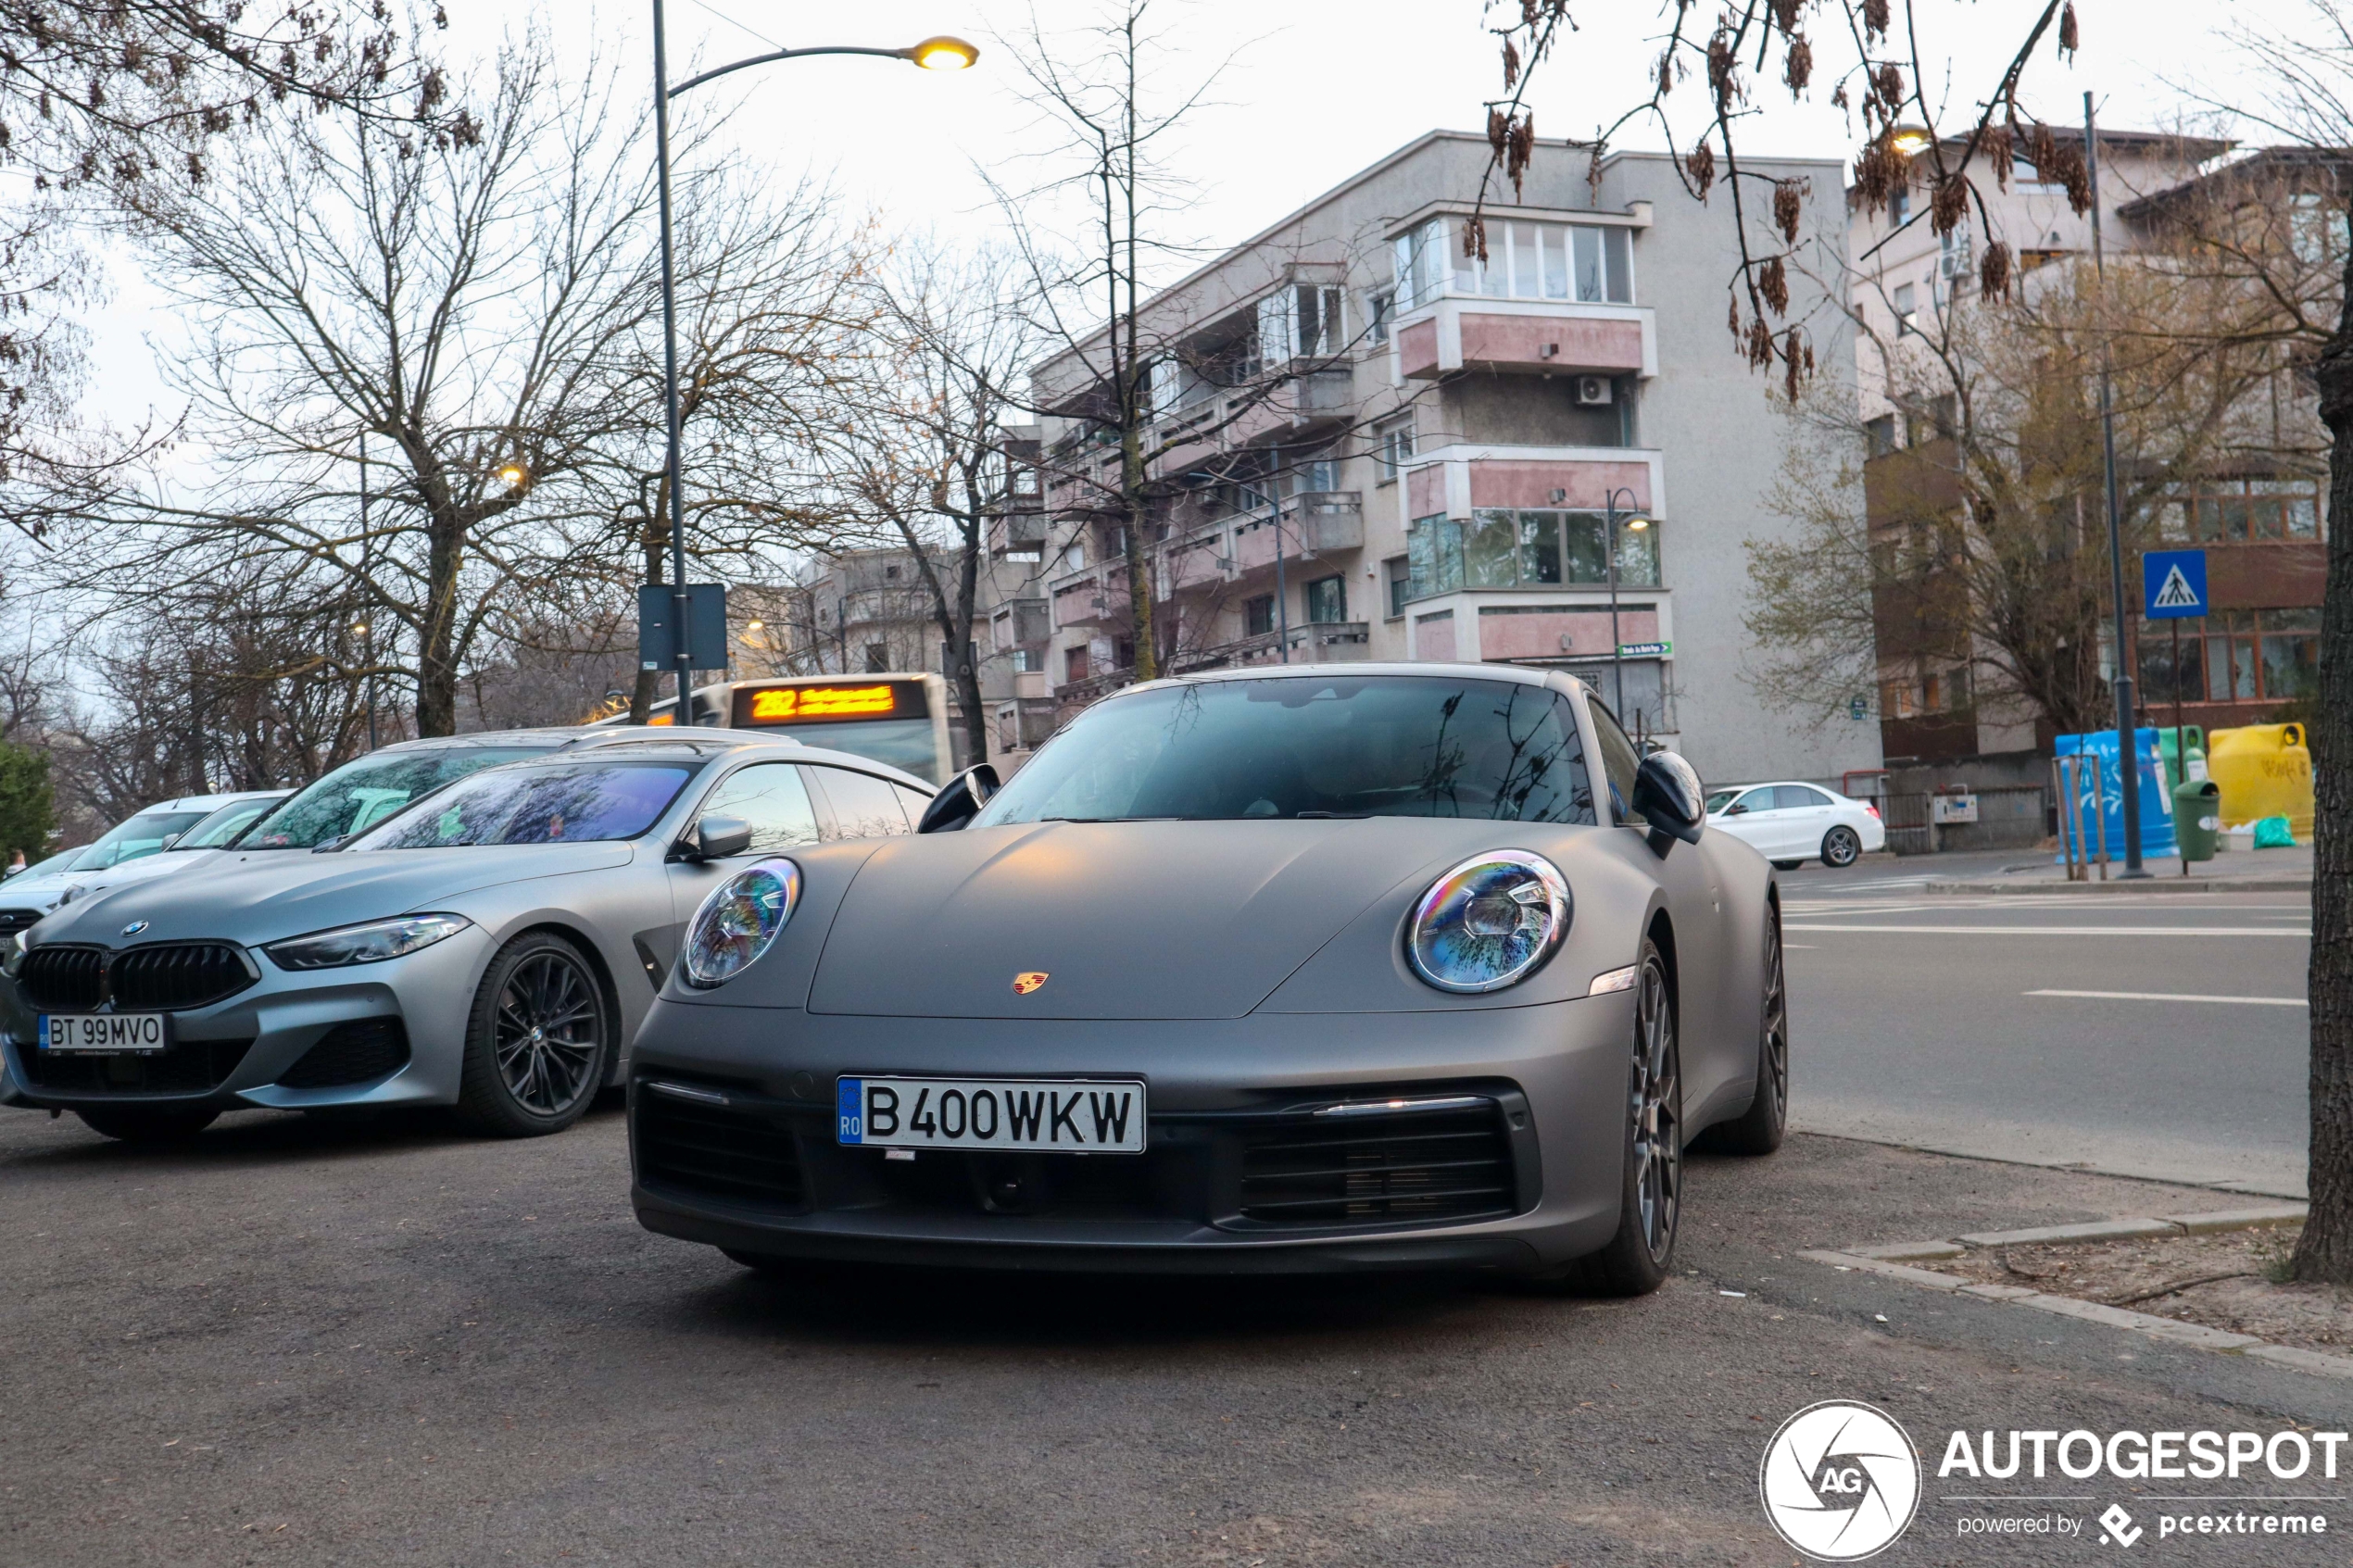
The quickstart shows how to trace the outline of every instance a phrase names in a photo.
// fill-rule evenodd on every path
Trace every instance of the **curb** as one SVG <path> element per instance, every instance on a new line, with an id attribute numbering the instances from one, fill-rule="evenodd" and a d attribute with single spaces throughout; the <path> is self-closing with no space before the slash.
<path id="1" fill-rule="evenodd" d="M 1993 1154 L 1892 1136 L 1876 1136 L 1851 1131 L 1836 1132 L 1793 1124 L 1791 1131 L 1808 1136 L 1839 1139 L 1945 1158 L 1966 1160 L 2185 1188 L 2202 1189 L 2237 1197 L 2281 1199 L 2301 1204 L 2304 1193 L 2280 1190 L 2284 1184 L 2246 1178 L 2218 1178 L 2203 1175 L 2123 1171 L 2086 1162 Z"/>
<path id="2" fill-rule="evenodd" d="M 1962 1276 L 1913 1266 L 1904 1260 L 1926 1261 L 1953 1258 L 1971 1249 L 2011 1245 L 2214 1234 L 2295 1223 L 2306 1217 L 2305 1204 L 2282 1204 L 2255 1208 L 2152 1218 L 2121 1217 L 2103 1222 L 1967 1235 L 1953 1240 L 1920 1241 L 1841 1250 L 1800 1250 L 1797 1257 L 1845 1272 L 1861 1272 L 1936 1291 L 2042 1311 L 2217 1353 L 2241 1354 L 2312 1374 L 2353 1380 L 2353 1358 L 2284 1346 L 2191 1323 L 2016 1286 L 1977 1283 Z"/>
<path id="3" fill-rule="evenodd" d="M 2086 893 L 2162 893 L 2183 894 L 2286 892 L 2310 892 L 2313 880 L 2309 876 L 2183 877 L 2158 876 L 2130 882 L 2118 881 L 2002 883 L 1981 881 L 1930 881 L 1924 891 L 1930 894 L 1999 895 L 2020 896 L 2077 895 Z"/>

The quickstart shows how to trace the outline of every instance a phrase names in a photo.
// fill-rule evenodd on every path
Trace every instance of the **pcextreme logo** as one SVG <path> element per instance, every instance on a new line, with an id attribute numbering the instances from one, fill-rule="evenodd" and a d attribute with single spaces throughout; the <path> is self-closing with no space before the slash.
<path id="1" fill-rule="evenodd" d="M 1901 1426 L 1881 1410 L 1859 1402 L 1829 1399 L 1805 1408 L 1783 1423 L 1768 1444 L 1759 1470 L 1760 1497 L 1768 1520 L 1785 1541 L 1803 1554 L 1823 1562 L 1850 1562 L 1871 1557 L 1895 1541 L 1912 1522 L 1921 1493 L 1921 1472 L 1918 1450 Z"/>

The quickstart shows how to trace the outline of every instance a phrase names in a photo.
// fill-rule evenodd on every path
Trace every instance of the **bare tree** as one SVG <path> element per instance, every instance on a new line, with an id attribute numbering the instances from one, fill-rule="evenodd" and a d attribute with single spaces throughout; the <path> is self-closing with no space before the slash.
<path id="1" fill-rule="evenodd" d="M 148 184 L 126 194 L 122 223 L 145 245 L 154 276 L 178 304 L 195 350 L 170 371 L 191 401 L 191 426 L 217 457 L 193 496 L 159 481 L 88 533 L 102 559 L 92 583 L 146 591 L 187 583 L 186 565 L 300 566 L 342 578 L 376 629 L 377 673 L 411 688 L 421 734 L 450 733 L 461 673 L 478 640 L 504 608 L 557 574 L 614 509 L 600 483 L 644 420 L 625 396 L 650 305 L 651 184 L 611 68 L 593 61 L 580 82 L 560 82 L 543 45 L 510 44 L 483 89 L 480 117 L 422 130 L 307 106 L 276 110 L 267 133 L 228 146 L 210 178 L 192 187 Z"/>
<path id="2" fill-rule="evenodd" d="M 1997 24 L 2019 43 L 1996 78 L 1958 101 L 1968 107 L 1948 140 L 1943 106 L 1954 96 L 1949 69 L 1940 77 L 1922 42 L 1936 21 L 1983 31 L 1983 7 L 1960 0 L 1895 6 L 1888 0 L 1841 0 L 1813 7 L 1793 0 L 1736 0 L 1709 14 L 1691 0 L 1672 0 L 1668 29 L 1642 89 L 1606 107 L 1589 144 L 1595 176 L 1619 133 L 1646 123 L 1666 138 L 1687 192 L 1704 202 L 1720 182 L 1733 209 L 1741 261 L 1731 279 L 1728 326 L 1738 351 L 1755 367 L 1780 366 L 1785 396 L 1816 370 L 1806 321 L 1790 317 L 1789 270 L 1798 265 L 1802 187 L 1742 167 L 1740 130 L 1772 79 L 1797 102 L 1823 80 L 1862 141 L 1855 162 L 1856 188 L 1868 210 L 1878 212 L 1907 182 L 1928 184 L 1930 226 L 1940 236 L 1986 219 L 1981 182 L 1988 176 L 2006 188 L 2015 161 L 2031 162 L 2040 178 L 2064 187 L 2078 214 L 2090 206 L 2089 174 L 2079 143 L 2032 116 L 2019 96 L 2032 62 L 2046 42 L 2059 57 L 2074 55 L 2080 33 L 2072 0 L 2032 0 L 2002 7 L 2012 19 Z M 1500 43 L 1503 94 L 1486 105 L 1492 154 L 1480 194 L 1482 205 L 1506 182 L 1517 187 L 1536 146 L 1530 92 L 1541 68 L 1576 30 L 1571 0 L 1485 0 L 1491 31 Z M 1980 274 L 1985 295 L 2006 294 L 2017 258 L 1988 224 Z M 1476 218 L 1465 227 L 1465 253 L 1486 257 L 1484 227 Z M 1687 114 L 1673 91 L 1697 73 L 1701 101 Z"/>
<path id="3" fill-rule="evenodd" d="M 2304 31 L 2273 32 L 2246 28 L 2236 37 L 2272 88 L 2270 104 L 2236 110 L 2267 131 L 2318 155 L 2309 185 L 2285 215 L 2286 258 L 2272 245 L 2217 252 L 2275 280 L 2317 258 L 2309 241 L 2319 232 L 2342 239 L 2342 249 L 2317 253 L 2336 264 L 2334 297 L 2322 291 L 2311 307 L 2281 310 L 2283 328 L 2317 387 L 2319 416 L 2328 433 L 2327 575 L 2321 630 L 2320 697 L 2310 732 L 2316 764 L 2315 859 L 2308 993 L 2310 1006 L 2310 1212 L 2290 1264 L 2297 1279 L 2353 1284 L 2353 12 L 2338 0 L 2310 0 Z M 2241 234 L 2264 232 L 2264 224 L 2250 222 Z"/>

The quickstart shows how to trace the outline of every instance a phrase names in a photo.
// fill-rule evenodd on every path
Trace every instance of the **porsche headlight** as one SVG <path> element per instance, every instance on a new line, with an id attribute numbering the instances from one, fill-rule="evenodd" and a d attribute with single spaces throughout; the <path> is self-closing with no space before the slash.
<path id="1" fill-rule="evenodd" d="M 799 868 L 789 859 L 766 859 L 729 877 L 706 897 L 688 926 L 684 951 L 684 972 L 689 984 L 701 987 L 718 986 L 740 972 L 762 955 L 789 919 L 799 898 L 801 883 Z"/>
<path id="2" fill-rule="evenodd" d="M 283 969 L 304 971 L 382 961 L 409 954 L 439 942 L 468 927 L 472 922 L 456 914 L 437 913 L 400 917 L 331 929 L 271 944 L 263 949 Z"/>
<path id="3" fill-rule="evenodd" d="M 13 979 L 19 972 L 29 950 L 25 932 L 19 931 L 8 936 L 0 947 L 0 972 Z"/>
<path id="4" fill-rule="evenodd" d="M 1539 970 L 1559 946 L 1570 923 L 1574 901 L 1563 874 L 1548 860 L 1529 851 L 1503 850 L 1481 855 L 1454 867 L 1432 884 L 1416 906 L 1407 935 L 1408 958 L 1417 976 L 1440 990 L 1479 994 L 1513 985 Z"/>

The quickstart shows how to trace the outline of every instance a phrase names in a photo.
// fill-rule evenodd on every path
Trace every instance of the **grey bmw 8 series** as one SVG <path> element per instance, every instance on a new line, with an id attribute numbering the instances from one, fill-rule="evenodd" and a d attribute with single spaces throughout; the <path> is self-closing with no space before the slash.
<path id="1" fill-rule="evenodd" d="M 1493 1271 L 1605 1295 L 1652 1290 L 1672 1265 L 1690 1140 L 1764 1155 L 1783 1137 L 1789 1045 L 1774 873 L 1749 845 L 1706 831 L 1700 779 L 1673 753 L 1642 756 L 1602 702 L 1569 675 L 1487 665 L 1353 665 L 1224 671 L 1132 686 L 1083 712 L 1000 788 L 986 767 L 959 775 L 934 799 L 915 836 L 794 848 L 728 876 L 694 912 L 680 961 L 637 1036 L 629 1085 L 635 1206 L 642 1224 L 781 1276 L 819 1260 L 1051 1269 L 1239 1273 L 1447 1268 Z"/>
<path id="2" fill-rule="evenodd" d="M 628 1043 L 671 966 L 687 917 L 732 868 L 844 836 L 908 833 L 934 793 L 923 780 L 863 758 L 739 731 L 566 732 L 535 746 L 499 744 L 511 759 L 483 768 L 462 747 L 423 742 L 306 805 L 307 790 L 196 873 L 123 885 L 77 901 L 10 942 L 0 995 L 0 1102 L 75 1112 L 98 1132 L 129 1140 L 188 1136 L 229 1109 L 333 1110 L 443 1104 L 484 1133 L 522 1136 L 561 1130 L 625 1070 Z"/>

